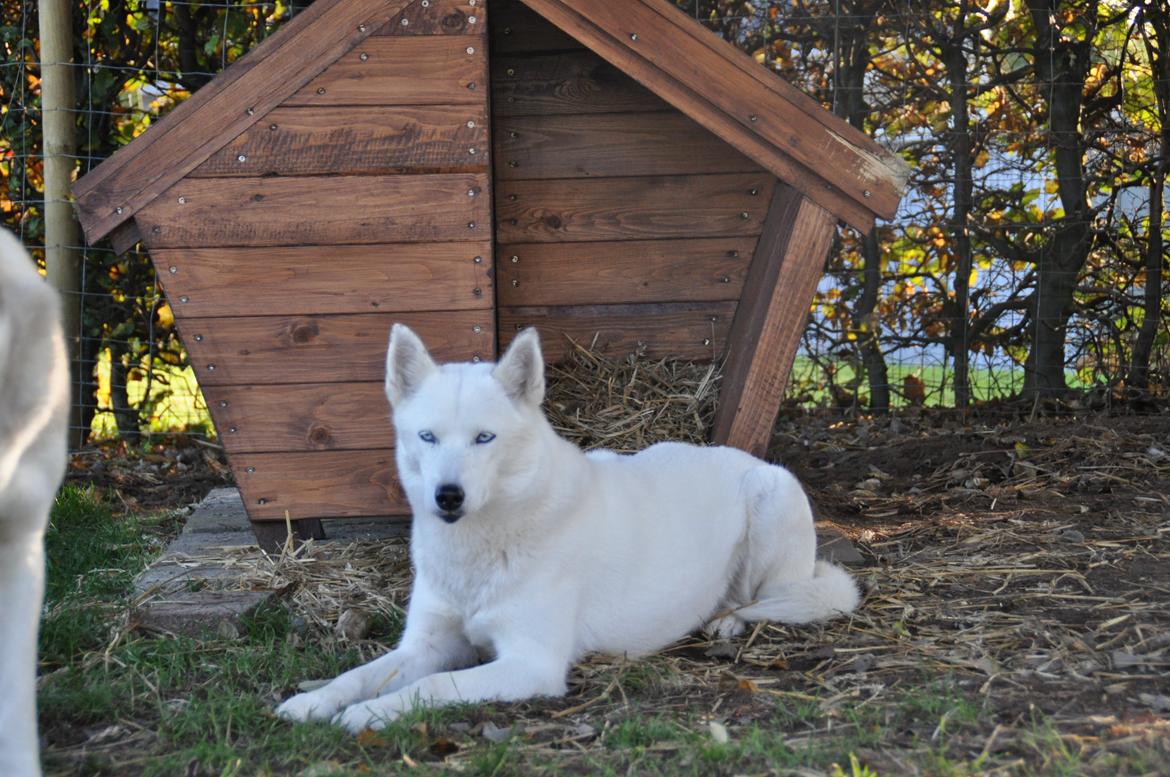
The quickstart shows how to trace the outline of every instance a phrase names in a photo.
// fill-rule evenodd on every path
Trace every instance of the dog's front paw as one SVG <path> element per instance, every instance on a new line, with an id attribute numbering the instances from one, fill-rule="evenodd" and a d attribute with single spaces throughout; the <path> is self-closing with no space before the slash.
<path id="1" fill-rule="evenodd" d="M 328 720 L 334 717 L 342 706 L 327 694 L 317 691 L 311 691 L 293 696 L 280 705 L 276 710 L 278 717 L 297 722 Z"/>
<path id="2" fill-rule="evenodd" d="M 355 735 L 367 729 L 378 730 L 382 729 L 402 714 L 402 710 L 390 700 L 394 698 L 390 696 L 354 704 L 350 706 L 334 717 L 333 722 Z"/>
<path id="3" fill-rule="evenodd" d="M 702 629 L 704 634 L 713 639 L 729 639 L 738 636 L 746 630 L 746 622 L 732 614 L 708 622 Z"/>

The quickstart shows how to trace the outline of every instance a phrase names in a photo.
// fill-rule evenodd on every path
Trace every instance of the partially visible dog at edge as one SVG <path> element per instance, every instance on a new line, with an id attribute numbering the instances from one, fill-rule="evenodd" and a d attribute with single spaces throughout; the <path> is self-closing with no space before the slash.
<path id="1" fill-rule="evenodd" d="M 43 537 L 53 499 L 66 471 L 69 374 L 57 295 L 40 277 L 30 256 L 15 236 L 0 229 L 0 776 L 23 777 L 40 775 L 35 702 L 37 631 L 44 590 Z"/>
<path id="2" fill-rule="evenodd" d="M 413 510 L 411 551 L 415 578 L 399 647 L 315 690 L 290 697 L 276 712 L 291 721 L 332 720 L 352 732 L 381 727 L 417 706 L 564 695 L 569 666 L 589 652 L 636 655 L 655 651 L 701 627 L 724 637 L 739 634 L 749 621 L 814 622 L 852 611 L 860 601 L 857 587 L 845 569 L 815 558 L 816 540 L 809 501 L 793 474 L 732 448 L 660 443 L 632 456 L 603 451 L 585 452 L 558 436 L 540 409 L 545 390 L 544 366 L 537 333 L 529 328 L 518 336 L 498 363 L 436 364 L 413 331 L 395 324 L 390 339 L 385 389 L 393 411 L 398 473 Z"/>

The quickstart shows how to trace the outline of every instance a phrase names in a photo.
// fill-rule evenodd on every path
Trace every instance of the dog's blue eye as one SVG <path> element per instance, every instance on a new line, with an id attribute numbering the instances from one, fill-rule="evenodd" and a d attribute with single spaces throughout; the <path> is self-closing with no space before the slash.
<path id="1" fill-rule="evenodd" d="M 425 442 L 434 444 L 438 441 L 435 436 L 430 430 L 424 430 L 419 432 L 419 437 Z"/>
<path id="2" fill-rule="evenodd" d="M 490 442 L 495 439 L 496 435 L 492 433 L 488 432 L 482 432 L 477 436 L 475 440 L 476 444 L 485 444 Z"/>

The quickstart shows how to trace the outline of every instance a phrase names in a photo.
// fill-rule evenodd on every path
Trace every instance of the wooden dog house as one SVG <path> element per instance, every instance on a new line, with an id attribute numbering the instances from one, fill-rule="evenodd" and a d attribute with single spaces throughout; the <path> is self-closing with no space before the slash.
<path id="1" fill-rule="evenodd" d="M 283 537 L 286 514 L 303 535 L 318 532 L 320 518 L 407 514 L 394 474 L 393 438 L 381 385 L 389 325 L 401 320 L 417 330 L 440 359 L 491 359 L 522 326 L 539 326 L 549 360 L 563 356 L 566 336 L 621 353 L 643 345 L 650 355 L 700 359 L 726 357 L 725 384 L 713 439 L 762 453 L 838 220 L 863 230 L 895 212 L 907 174 L 901 161 L 663 0 L 318 0 L 141 136 L 77 182 L 73 191 L 88 241 L 109 237 L 120 251 L 141 240 L 152 255 L 258 536 Z"/>

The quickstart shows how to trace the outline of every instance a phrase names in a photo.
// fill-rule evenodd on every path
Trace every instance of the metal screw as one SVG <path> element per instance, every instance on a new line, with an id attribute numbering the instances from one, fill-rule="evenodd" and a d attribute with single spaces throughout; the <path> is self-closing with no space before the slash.
<path id="1" fill-rule="evenodd" d="M 213 363 L 207 365 L 207 370 L 210 371 L 215 371 L 216 367 L 217 366 Z"/>
<path id="2" fill-rule="evenodd" d="M 119 215 L 123 213 L 124 209 L 122 206 L 119 206 L 115 208 L 115 214 Z"/>
<path id="3" fill-rule="evenodd" d="M 510 67 L 505 70 L 507 76 L 514 76 L 516 72 L 514 68 Z"/>
<path id="4" fill-rule="evenodd" d="M 721 275 L 720 281 L 723 283 L 730 283 L 730 277 L 726 275 L 722 276 Z"/>
<path id="5" fill-rule="evenodd" d="M 518 255 L 512 255 L 511 258 L 511 262 L 514 263 L 518 263 L 519 259 Z"/>
<path id="6" fill-rule="evenodd" d="M 255 473 L 255 467 L 253 466 L 249 466 L 245 468 L 245 472 L 249 474 L 251 474 Z"/>
<path id="7" fill-rule="evenodd" d="M 474 55 L 475 53 L 475 48 L 472 46 L 468 46 L 466 49 L 466 53 L 469 55 Z"/>
<path id="8" fill-rule="evenodd" d="M 238 430 L 236 426 L 232 426 L 230 427 L 229 428 L 229 432 L 232 433 L 236 433 Z"/>
<path id="9" fill-rule="evenodd" d="M 477 0 L 469 0 L 469 5 L 473 7 L 477 6 Z"/>
<path id="10" fill-rule="evenodd" d="M 468 17 L 468 23 L 471 24 L 476 24 L 477 22 L 477 17 L 473 15 L 472 15 Z"/>
<path id="11" fill-rule="evenodd" d="M 473 289 L 473 295 L 478 297 L 482 295 L 482 289 L 478 287 L 477 287 Z"/>
<path id="12" fill-rule="evenodd" d="M 268 128 L 270 131 L 274 131 L 278 129 L 278 125 L 274 123 L 271 123 Z"/>
<path id="13" fill-rule="evenodd" d="M 477 123 L 473 120 L 469 120 L 465 125 L 469 128 L 475 128 Z"/>
<path id="14" fill-rule="evenodd" d="M 510 194 L 508 199 L 510 200 L 508 201 L 517 201 L 518 199 L 518 195 L 514 194 Z"/>
<path id="15" fill-rule="evenodd" d="M 242 163 L 246 162 L 247 158 L 245 154 L 239 154 L 237 157 L 237 161 L 241 163 Z"/>
<path id="16" fill-rule="evenodd" d="M 508 165 L 510 168 L 514 168 L 518 167 L 519 163 L 518 162 L 513 160 L 514 161 L 509 161 Z"/>
<path id="17" fill-rule="evenodd" d="M 168 270 L 170 274 L 175 274 L 179 271 L 178 270 L 177 266 L 172 265 L 168 267 Z"/>
<path id="18" fill-rule="evenodd" d="M 476 88 L 476 84 L 475 82 L 472 82 L 468 83 L 467 88 L 470 90 L 475 90 Z"/>
<path id="19" fill-rule="evenodd" d="M 467 152 L 471 155 L 476 155 L 477 151 L 475 147 L 470 147 Z"/>
<path id="20" fill-rule="evenodd" d="M 505 27 L 503 31 L 504 35 L 511 35 L 512 33 L 512 28 L 508 27 Z"/>
<path id="21" fill-rule="evenodd" d="M 513 288 L 518 288 L 520 284 L 519 280 L 514 279 L 510 282 Z"/>
<path id="22" fill-rule="evenodd" d="M 265 498 L 261 498 L 259 499 L 258 500 L 258 504 L 261 505 L 266 505 L 269 501 Z"/>
<path id="23" fill-rule="evenodd" d="M 630 40 L 635 42 L 639 39 L 637 33 L 631 33 L 629 37 L 630 37 Z"/>
<path id="24" fill-rule="evenodd" d="M 255 111 L 254 107 L 250 107 L 246 109 L 246 114 L 250 116 L 254 115 Z"/>
<path id="25" fill-rule="evenodd" d="M 469 189 L 467 192 L 467 196 L 472 197 L 476 196 L 477 192 L 478 193 L 476 189 Z"/>
<path id="26" fill-rule="evenodd" d="M 473 262 L 477 264 L 481 264 L 483 260 L 481 256 L 478 256 L 474 257 Z"/>
<path id="27" fill-rule="evenodd" d="M 481 325 L 475 324 L 477 325 L 473 325 L 472 329 L 473 333 L 474 333 L 478 334 L 482 332 L 482 328 Z"/>
<path id="28" fill-rule="evenodd" d="M 319 95 L 323 95 L 327 92 L 326 91 L 325 87 L 319 87 L 316 93 Z"/>
<path id="29" fill-rule="evenodd" d="M 467 225 L 469 229 L 475 229 L 477 225 L 476 226 L 476 222 L 473 221 L 468 223 L 468 225 Z"/>
<path id="30" fill-rule="evenodd" d="M 161 231 L 161 227 L 157 225 L 154 225 L 150 231 L 154 234 L 159 234 Z"/>
<path id="31" fill-rule="evenodd" d="M 749 120 L 754 123 L 758 121 L 758 115 L 754 114 L 753 114 L 749 116 Z"/>
<path id="32" fill-rule="evenodd" d="M 203 335 L 199 334 L 196 334 L 194 338 L 196 342 L 202 342 L 204 338 L 203 339 Z"/>
<path id="33" fill-rule="evenodd" d="M 359 32 L 366 32 L 368 26 L 364 23 L 360 23 L 358 27 Z"/>
<path id="34" fill-rule="evenodd" d="M 518 138 L 518 132 L 514 131 L 510 131 L 509 136 L 510 138 L 514 139 Z"/>
<path id="35" fill-rule="evenodd" d="M 401 26 L 409 26 L 409 19 L 404 17 L 401 21 Z"/>
<path id="36" fill-rule="evenodd" d="M 708 338 L 704 338 L 703 342 L 703 346 L 710 346 L 712 341 Z"/>
<path id="37" fill-rule="evenodd" d="M 429 0 L 421 0 L 421 5 L 423 8 L 427 8 L 431 5 L 430 4 Z"/>
<path id="38" fill-rule="evenodd" d="M 864 190 L 862 195 L 866 198 L 870 198 L 872 196 L 872 192 L 868 190 Z"/>
<path id="39" fill-rule="evenodd" d="M 479 363 L 481 362 L 481 358 L 478 354 L 474 354 L 471 359 L 472 363 Z"/>
<path id="40" fill-rule="evenodd" d="M 368 61 L 370 55 L 366 52 L 362 52 L 359 56 L 360 61 L 364 61 L 362 62 Z"/>
<path id="41" fill-rule="evenodd" d="M 732 250 L 728 252 L 728 256 L 732 258 L 738 258 L 739 254 L 738 250 Z"/>
<path id="42" fill-rule="evenodd" d="M 226 408 L 229 406 L 229 402 L 226 400 L 220 400 L 218 404 L 220 408 Z"/>
<path id="43" fill-rule="evenodd" d="M 184 304 L 185 304 L 189 301 L 189 297 L 185 296 L 180 296 L 180 302 Z"/>
<path id="44" fill-rule="evenodd" d="M 759 193 L 759 189 L 754 187 L 748 191 L 751 196 L 757 196 Z"/>
<path id="45" fill-rule="evenodd" d="M 750 218 L 750 214 L 745 211 L 740 213 L 740 218 L 744 220 L 749 220 Z"/>
<path id="46" fill-rule="evenodd" d="M 180 196 L 177 200 L 179 204 L 186 204 L 188 199 L 184 196 Z"/>

